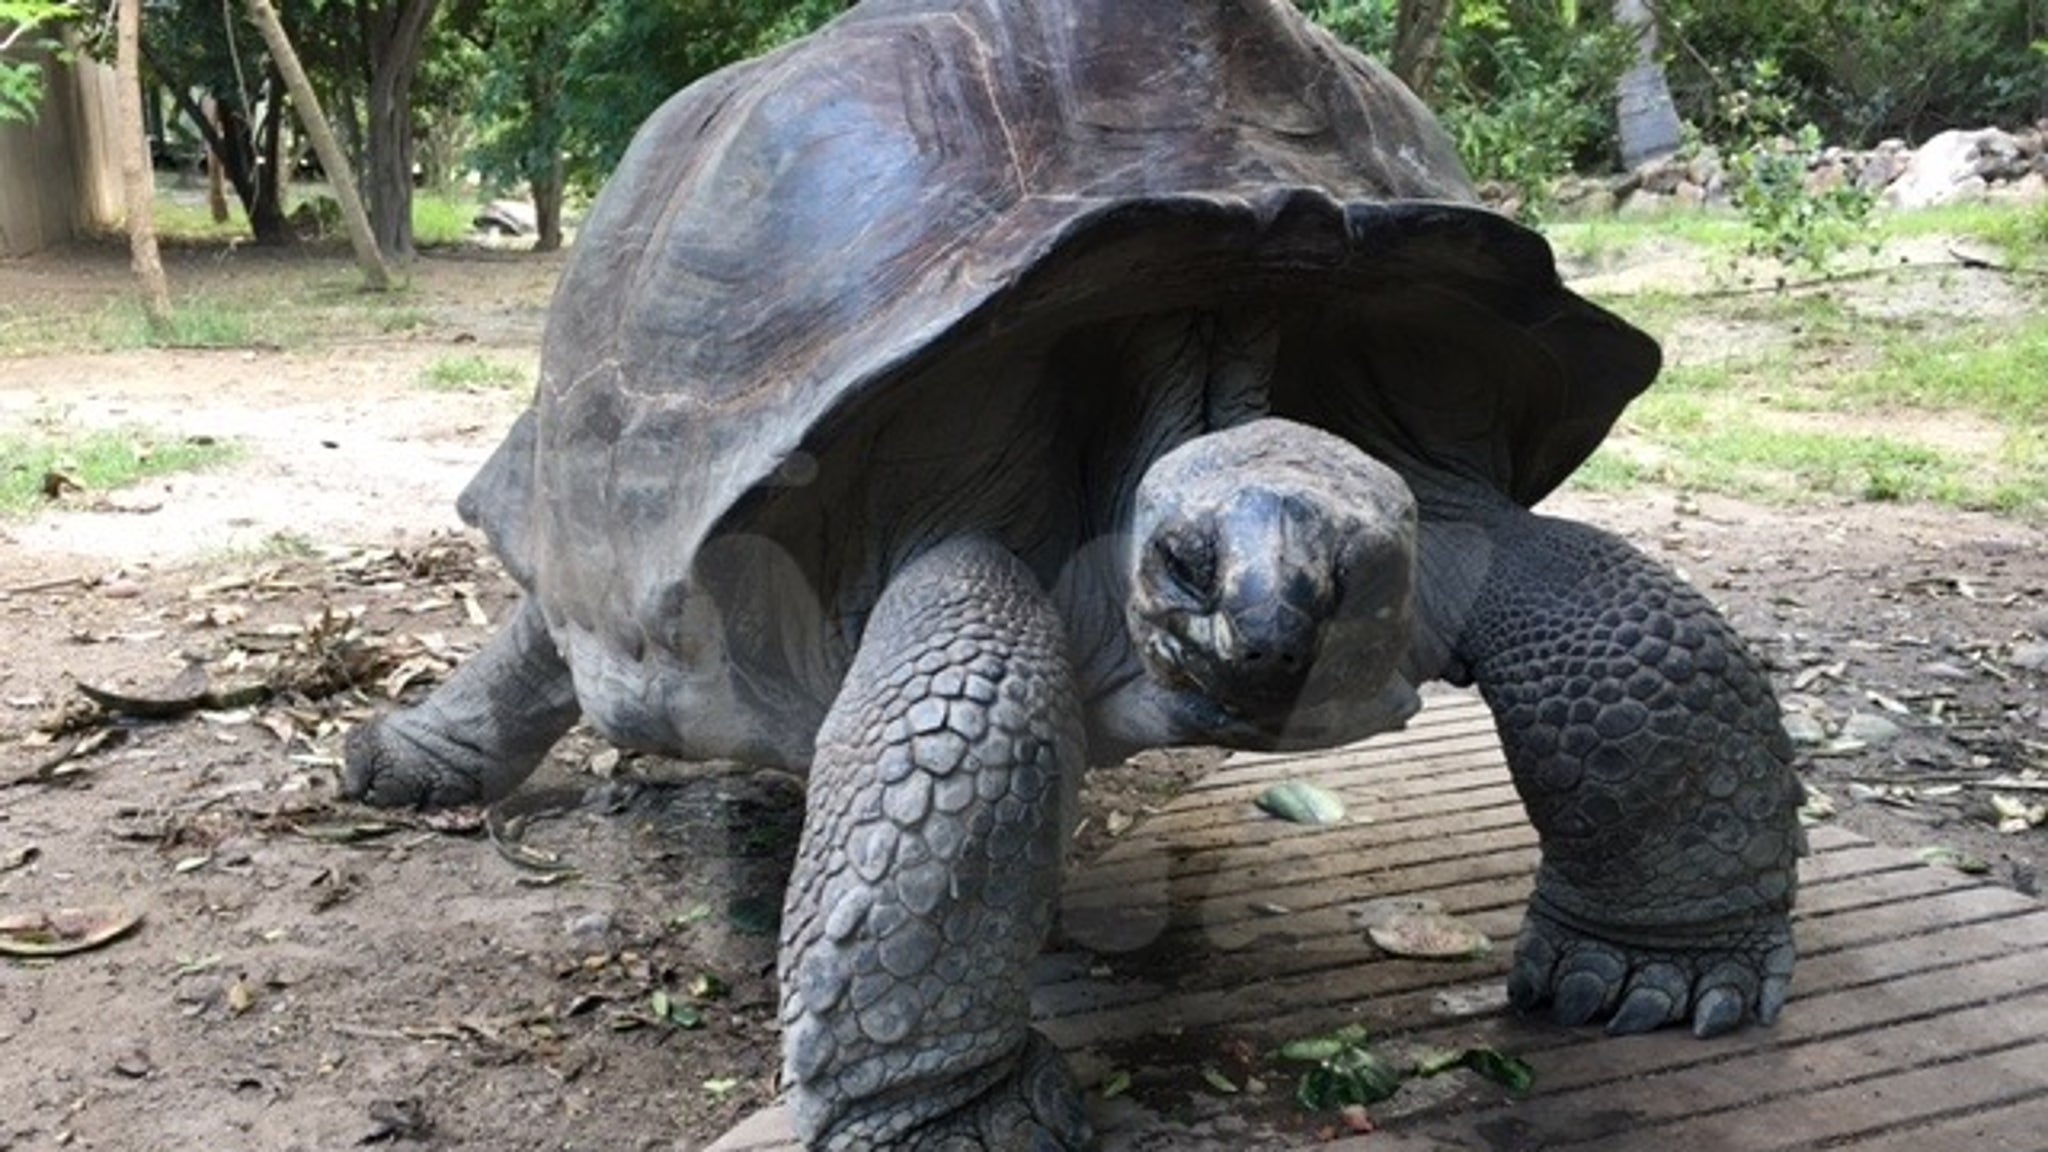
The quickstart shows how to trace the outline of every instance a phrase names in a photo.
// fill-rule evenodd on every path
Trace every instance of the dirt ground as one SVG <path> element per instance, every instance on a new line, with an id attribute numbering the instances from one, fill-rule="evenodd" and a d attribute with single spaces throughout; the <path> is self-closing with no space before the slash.
<path id="1" fill-rule="evenodd" d="M 236 465 L 111 493 L 74 493 L 43 515 L 0 523 L 0 930 L 38 914 L 79 909 L 68 929 L 138 924 L 103 948 L 0 965 L 0 1149 L 330 1149 L 385 1142 L 424 1147 L 693 1149 L 774 1095 L 773 916 L 796 827 L 796 784 L 775 773 L 620 756 L 581 733 L 563 744 L 518 805 L 424 821 L 338 803 L 335 770 L 344 726 L 433 681 L 478 644 L 510 602 L 509 582 L 453 517 L 453 498 L 517 410 L 517 394 L 427 392 L 415 382 L 438 357 L 476 353 L 531 366 L 554 262 L 428 257 L 415 275 L 431 321 L 391 339 L 252 352 L 139 352 L 0 360 L 0 428 L 40 417 L 232 439 L 246 447 Z M 2048 767 L 2048 529 L 2038 524 L 1915 506 L 1846 504 L 1788 510 L 1648 489 L 1622 496 L 1561 495 L 1551 508 L 1619 530 L 1705 587 L 1770 663 L 1828 818 L 1888 844 L 1945 852 L 2031 894 L 2048 830 L 2000 833 L 1987 781 Z M 92 249 L 0 264 L 0 296 L 33 291 L 91 301 L 126 288 L 120 252 Z M 1193 769 L 1178 762 L 1103 774 L 1092 786 L 1089 835 L 1098 840 Z M 104 722 L 84 706 L 79 684 L 107 691 L 117 706 L 180 716 Z M 229 259 L 183 255 L 172 275 L 233 275 Z"/>

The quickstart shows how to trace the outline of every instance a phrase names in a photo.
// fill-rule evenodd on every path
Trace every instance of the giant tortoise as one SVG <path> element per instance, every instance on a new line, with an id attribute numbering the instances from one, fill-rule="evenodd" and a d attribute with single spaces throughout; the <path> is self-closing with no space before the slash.
<path id="1" fill-rule="evenodd" d="M 1026 969 L 1052 923 L 1064 838 L 1085 765 L 1164 745 L 1331 746 L 1400 724 L 1427 679 L 1476 685 L 1490 706 L 1543 855 L 1509 982 L 1513 1003 L 1625 1034 L 1685 1021 L 1701 1036 L 1779 1014 L 1791 972 L 1797 789 L 1775 700 L 1757 663 L 1703 597 L 1611 535 L 1529 510 L 1580 465 L 1660 366 L 1650 338 L 1564 289 L 1541 238 L 1480 206 L 1443 130 L 1401 84 L 1276 0 L 868 0 L 809 38 L 691 85 L 652 116 L 593 208 L 551 306 L 537 397 L 461 498 L 526 594 L 492 642 L 425 701 L 360 729 L 348 746 L 346 787 L 375 804 L 435 806 L 512 791 L 580 715 L 616 744 L 696 758 L 736 758 L 808 772 L 807 811 L 780 936 L 785 1078 L 801 1137 L 816 1149 L 1082 1149 L 1091 1140 L 1070 1074 L 1028 1019 Z"/>

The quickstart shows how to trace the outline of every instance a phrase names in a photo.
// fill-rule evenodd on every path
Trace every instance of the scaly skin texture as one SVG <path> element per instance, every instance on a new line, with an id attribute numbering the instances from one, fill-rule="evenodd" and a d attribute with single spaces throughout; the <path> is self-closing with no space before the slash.
<path id="1" fill-rule="evenodd" d="M 415 707 L 384 715 L 350 733 L 345 750 L 343 794 L 382 807 L 437 808 L 502 798 L 521 784 L 580 715 L 570 670 L 557 652 L 539 608 L 530 597 L 522 601 L 515 616 L 477 654 L 461 664 L 451 679 Z"/>
<path id="2" fill-rule="evenodd" d="M 881 598 L 819 738 L 809 786 L 807 819 L 785 908 L 781 958 L 785 1067 L 797 1128 L 810 1149 L 1077 1152 L 1089 1143 L 1078 1094 L 1057 1052 L 1028 1027 L 1028 968 L 1051 923 L 1065 824 L 1082 764 L 1082 722 L 1057 616 L 1023 564 L 992 543 L 972 538 L 940 545 L 904 567 Z"/>
<path id="3" fill-rule="evenodd" d="M 1543 859 L 1510 979 L 1511 1000 L 1526 1011 L 1548 1003 L 1556 1020 L 1574 1026 L 1606 1015 L 1613 1033 L 1633 1033 L 1687 1020 L 1701 1037 L 1732 1029 L 1752 1014 L 1770 1024 L 1783 1006 L 1795 957 L 1789 919 L 1803 838 L 1796 817 L 1800 793 L 1776 703 L 1762 669 L 1703 596 L 1619 540 L 1588 527 L 1513 510 L 1491 511 L 1484 522 L 1493 557 L 1451 647 L 1493 710 L 1514 778 L 1542 841 Z"/>

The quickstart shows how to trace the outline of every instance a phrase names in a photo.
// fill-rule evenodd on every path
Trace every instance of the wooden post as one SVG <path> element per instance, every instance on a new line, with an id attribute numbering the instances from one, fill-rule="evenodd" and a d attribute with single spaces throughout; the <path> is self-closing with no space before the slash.
<path id="1" fill-rule="evenodd" d="M 302 122 L 334 190 L 355 256 L 371 290 L 389 291 L 394 281 L 377 245 L 345 155 L 340 148 L 300 62 L 269 0 L 247 0 L 247 7 L 285 81 Z"/>

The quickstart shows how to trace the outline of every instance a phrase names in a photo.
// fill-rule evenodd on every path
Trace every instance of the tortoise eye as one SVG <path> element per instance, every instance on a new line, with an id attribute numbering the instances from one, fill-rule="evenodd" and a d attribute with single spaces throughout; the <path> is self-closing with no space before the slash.
<path id="1" fill-rule="evenodd" d="M 1206 534 L 1183 532 L 1169 532 L 1157 538 L 1153 547 L 1160 567 L 1178 589 L 1192 599 L 1205 606 L 1213 600 L 1216 590 L 1216 560 L 1213 543 Z"/>

